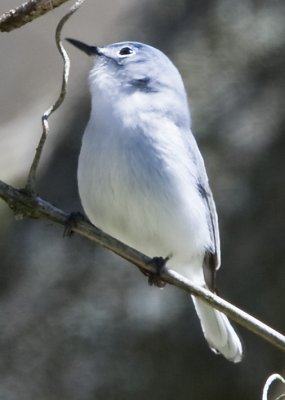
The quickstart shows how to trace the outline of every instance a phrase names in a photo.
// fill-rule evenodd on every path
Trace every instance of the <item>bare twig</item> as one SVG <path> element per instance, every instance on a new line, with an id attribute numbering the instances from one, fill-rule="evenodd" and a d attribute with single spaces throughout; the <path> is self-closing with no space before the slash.
<path id="1" fill-rule="evenodd" d="M 196 286 L 190 281 L 174 271 L 166 269 L 160 277 L 163 281 L 182 289 L 187 292 L 199 297 L 212 306 L 228 315 L 233 320 L 285 352 L 285 337 L 281 334 L 247 313 L 243 311 L 206 289 Z M 65 212 L 55 207 L 39 197 L 32 196 L 21 190 L 18 190 L 0 181 L 0 197 L 7 203 L 17 216 L 26 216 L 34 218 L 46 218 L 62 225 L 66 224 L 69 215 Z M 151 259 L 132 248 L 106 234 L 86 221 L 80 221 L 73 229 L 75 232 L 92 240 L 130 262 L 135 266 L 147 272 L 156 273 L 155 266 L 151 263 Z"/>
<path id="2" fill-rule="evenodd" d="M 270 375 L 265 384 L 263 389 L 262 400 L 268 400 L 268 392 L 270 387 L 273 382 L 278 380 L 285 384 L 285 379 L 280 375 L 276 373 Z M 285 397 L 285 395 L 280 395 L 277 400 Z"/>
<path id="3" fill-rule="evenodd" d="M 50 11 L 68 1 L 69 0 L 29 0 L 24 3 L 16 8 L 12 9 L 0 16 L 0 31 L 4 32 L 8 32 L 18 28 L 28 23 Z"/>
<path id="4" fill-rule="evenodd" d="M 70 70 L 70 61 L 68 55 L 63 46 L 61 40 L 61 32 L 63 27 L 66 22 L 75 11 L 82 5 L 85 0 L 78 0 L 70 9 L 64 16 L 60 21 L 57 26 L 55 36 L 56 43 L 58 50 L 62 57 L 64 64 L 63 68 L 62 83 L 60 93 L 58 98 L 54 104 L 43 114 L 42 119 L 42 125 L 43 131 L 29 172 L 26 185 L 25 190 L 31 194 L 35 195 L 35 191 L 36 175 L 39 163 L 47 136 L 49 129 L 48 119 L 60 106 L 64 100 L 66 93 L 67 84 Z"/>

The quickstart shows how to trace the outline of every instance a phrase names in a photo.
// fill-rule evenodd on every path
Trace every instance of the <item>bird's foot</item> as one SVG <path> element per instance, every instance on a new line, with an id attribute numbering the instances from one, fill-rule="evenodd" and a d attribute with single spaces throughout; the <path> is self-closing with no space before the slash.
<path id="1" fill-rule="evenodd" d="M 70 237 L 72 236 L 74 232 L 73 230 L 77 225 L 78 223 L 83 221 L 87 221 L 86 217 L 81 213 L 79 212 L 71 212 L 66 221 L 64 230 L 63 235 L 65 238 L 66 236 Z"/>
<path id="2" fill-rule="evenodd" d="M 163 271 L 170 257 L 162 258 L 164 257 L 155 257 L 150 260 L 148 264 L 154 266 L 156 270 L 156 272 L 144 272 L 144 273 L 148 278 L 148 282 L 150 286 L 155 286 L 159 288 L 163 288 L 166 284 L 160 277 L 161 272 Z"/>

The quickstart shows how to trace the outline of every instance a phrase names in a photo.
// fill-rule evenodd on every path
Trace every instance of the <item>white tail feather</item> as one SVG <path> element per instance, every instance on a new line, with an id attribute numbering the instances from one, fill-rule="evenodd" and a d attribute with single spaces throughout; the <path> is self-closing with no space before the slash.
<path id="1" fill-rule="evenodd" d="M 242 349 L 242 345 L 239 338 L 234 330 L 225 314 L 216 310 L 201 300 L 193 296 L 192 297 L 196 311 L 200 320 L 204 335 L 210 347 L 213 351 L 221 354 L 229 360 L 236 363 L 241 361 L 243 353 Z"/>

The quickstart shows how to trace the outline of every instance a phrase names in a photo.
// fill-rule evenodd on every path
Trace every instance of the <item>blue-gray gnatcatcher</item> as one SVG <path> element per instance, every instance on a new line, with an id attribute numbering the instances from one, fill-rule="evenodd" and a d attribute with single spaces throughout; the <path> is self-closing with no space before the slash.
<path id="1" fill-rule="evenodd" d="M 89 77 L 92 100 L 91 115 L 83 136 L 78 169 L 78 182 L 81 201 L 86 214 L 93 223 L 107 233 L 150 257 L 170 257 L 170 267 L 199 285 L 206 287 L 206 276 L 213 276 L 220 265 L 220 247 L 217 215 L 203 160 L 191 130 L 190 118 L 186 94 L 180 74 L 170 60 L 160 51 L 148 45 L 135 42 L 125 42 L 112 44 L 105 47 L 90 46 L 74 39 L 67 40 L 89 55 L 97 56 Z M 197 298 L 192 297 L 206 339 L 212 349 L 235 363 L 242 359 L 242 344 L 226 316 Z"/>

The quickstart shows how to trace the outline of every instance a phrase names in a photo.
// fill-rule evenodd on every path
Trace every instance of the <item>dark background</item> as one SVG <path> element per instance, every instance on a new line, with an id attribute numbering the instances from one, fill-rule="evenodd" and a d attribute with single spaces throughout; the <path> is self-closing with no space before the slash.
<path id="1" fill-rule="evenodd" d="M 137 270 L 117 257 L 76 235 L 69 239 L 63 238 L 62 228 L 46 221 L 16 220 L 2 201 L 0 207 L 0 400 L 32 400 L 147 399 L 260 399 L 265 380 L 273 372 L 285 373 L 284 353 L 242 328 L 238 328 L 245 345 L 245 357 L 242 363 L 235 365 L 215 355 L 208 349 L 192 306 L 186 294 L 168 285 L 164 290 L 148 287 L 146 280 Z M 136 40 L 146 42 L 162 49 L 177 65 L 184 79 L 190 101 L 194 130 L 206 163 L 219 214 L 222 245 L 222 268 L 218 277 L 219 294 L 284 333 L 285 177 L 284 93 L 285 89 L 285 2 L 254 0 L 179 1 L 123 0 L 99 2 L 88 0 L 66 25 L 64 35 L 100 45 L 123 40 Z M 58 93 L 61 79 L 61 61 L 56 51 L 53 39 L 56 24 L 67 9 L 66 5 L 18 30 L 0 36 L 0 109 L 1 113 L 0 154 L 0 179 L 18 186 L 23 185 L 40 133 L 40 115 L 53 101 Z M 80 210 L 76 181 L 76 168 L 81 136 L 88 118 L 89 106 L 87 74 L 92 62 L 81 53 L 67 45 L 72 61 L 71 79 L 65 104 L 50 121 L 51 129 L 42 164 L 37 188 L 41 196 L 67 211 Z M 20 1 L 2 0 L 0 8 L 2 14 Z M 282 393 L 275 384 L 270 396 Z"/>

